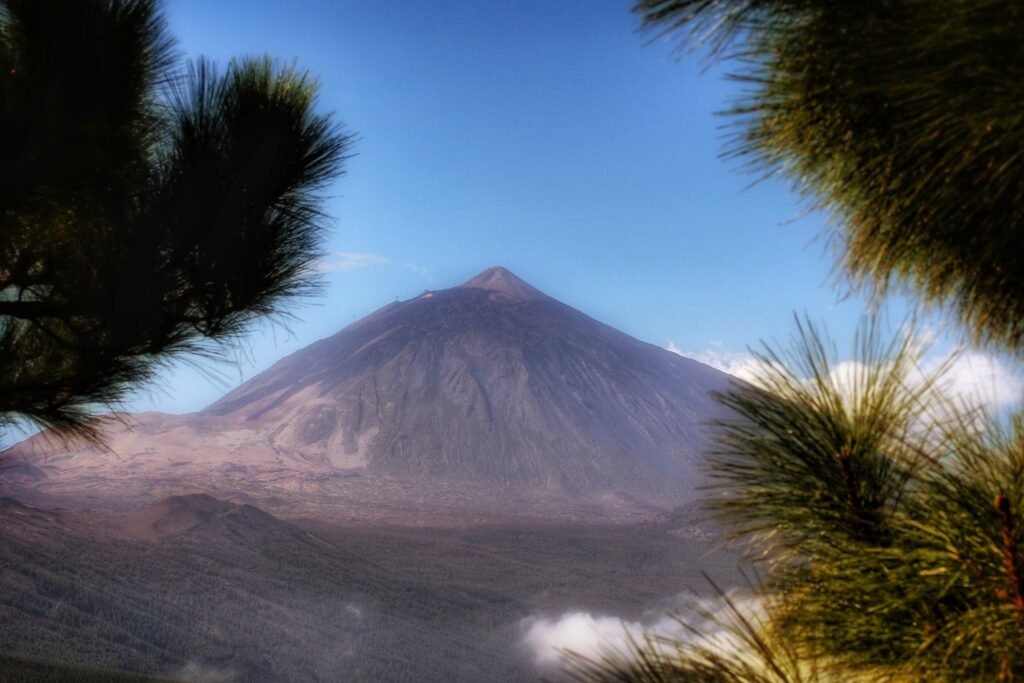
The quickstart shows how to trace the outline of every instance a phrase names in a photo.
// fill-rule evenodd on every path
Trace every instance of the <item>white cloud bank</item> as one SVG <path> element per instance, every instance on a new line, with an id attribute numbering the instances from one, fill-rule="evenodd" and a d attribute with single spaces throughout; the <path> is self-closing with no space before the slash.
<path id="1" fill-rule="evenodd" d="M 921 369 L 921 376 L 927 375 L 945 363 L 950 363 L 941 386 L 949 396 L 974 405 L 981 405 L 992 411 L 998 411 L 1019 404 L 1024 395 L 1024 379 L 1019 371 L 995 356 L 976 351 L 958 349 L 945 354 L 932 356 L 925 359 Z M 750 352 L 731 352 L 716 346 L 703 351 L 692 352 L 681 349 L 671 342 L 665 348 L 677 354 L 693 359 L 748 382 L 755 383 L 759 372 L 763 366 Z M 855 376 L 859 369 L 857 363 L 849 360 L 837 364 L 832 370 L 832 378 L 840 386 L 849 386 L 849 379 Z"/>
<path id="2" fill-rule="evenodd" d="M 537 665 L 544 667 L 554 667 L 561 664 L 565 650 L 590 658 L 599 657 L 602 652 L 611 649 L 625 654 L 629 638 L 642 639 L 643 625 L 636 622 L 627 622 L 615 617 L 605 616 L 594 616 L 586 612 L 571 612 L 554 619 L 540 618 L 530 619 L 523 641 L 531 652 Z"/>
<path id="3" fill-rule="evenodd" d="M 945 377 L 945 390 L 952 395 L 997 410 L 1019 404 L 1024 394 L 1024 382 L 1021 373 L 993 356 L 974 351 L 964 351 L 954 360 Z M 949 356 L 925 362 L 924 372 L 934 369 L 947 360 Z"/>
<path id="4" fill-rule="evenodd" d="M 537 666 L 548 669 L 557 668 L 565 662 L 567 651 L 594 660 L 606 654 L 615 654 L 627 657 L 631 650 L 630 644 L 643 643 L 645 638 L 657 638 L 666 651 L 672 650 L 671 641 L 692 642 L 699 637 L 702 644 L 722 652 L 738 654 L 745 649 L 725 625 L 733 621 L 731 613 L 721 598 L 696 599 L 683 594 L 676 599 L 687 616 L 687 623 L 693 630 L 687 628 L 674 616 L 662 614 L 641 622 L 624 620 L 614 616 L 596 615 L 581 611 L 568 612 L 556 618 L 531 617 L 523 622 L 525 629 L 523 643 L 530 652 Z M 753 597 L 730 594 L 727 599 L 745 616 L 755 621 L 761 618 L 762 612 L 760 601 Z"/>

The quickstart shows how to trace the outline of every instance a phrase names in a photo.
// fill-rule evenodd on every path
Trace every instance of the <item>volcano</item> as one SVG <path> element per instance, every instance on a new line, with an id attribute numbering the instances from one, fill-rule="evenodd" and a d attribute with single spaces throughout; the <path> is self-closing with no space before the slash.
<path id="1" fill-rule="evenodd" d="M 690 500 L 700 480 L 700 461 L 708 443 L 708 421 L 722 415 L 712 393 L 728 389 L 730 377 L 700 363 L 630 337 L 537 290 L 502 267 L 492 267 L 459 286 L 389 304 L 331 336 L 290 355 L 199 412 L 186 415 L 147 413 L 121 416 L 106 429 L 108 448 L 63 448 L 36 436 L 4 454 L 13 466 L 3 485 L 25 492 L 89 498 L 95 503 L 203 493 L 285 507 L 332 509 L 339 513 L 414 515 L 435 508 L 528 514 L 532 511 L 664 509 Z"/>

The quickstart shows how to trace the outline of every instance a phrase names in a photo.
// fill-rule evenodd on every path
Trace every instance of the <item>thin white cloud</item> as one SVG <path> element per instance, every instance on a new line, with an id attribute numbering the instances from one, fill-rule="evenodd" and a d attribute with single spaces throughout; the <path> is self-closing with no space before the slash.
<path id="1" fill-rule="evenodd" d="M 317 270 L 324 273 L 347 272 L 375 266 L 391 265 L 391 261 L 384 257 L 370 253 L 346 252 L 333 252 L 322 259 L 317 265 Z"/>
<path id="2" fill-rule="evenodd" d="M 321 259 L 316 265 L 316 270 L 322 273 L 339 273 L 348 272 L 375 267 L 391 267 L 423 275 L 429 274 L 429 270 L 425 267 L 412 263 L 398 263 L 386 257 L 371 253 L 337 251 L 329 254 Z"/>

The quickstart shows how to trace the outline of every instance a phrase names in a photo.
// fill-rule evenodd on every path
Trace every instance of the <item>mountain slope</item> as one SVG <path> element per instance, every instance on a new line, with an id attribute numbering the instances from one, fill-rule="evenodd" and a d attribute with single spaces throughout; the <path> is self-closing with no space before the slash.
<path id="1" fill-rule="evenodd" d="M 488 269 L 461 286 L 390 304 L 334 335 L 290 355 L 197 414 L 184 416 L 138 415 L 110 432 L 112 448 L 135 477 L 149 478 L 153 494 L 172 495 L 175 481 L 197 492 L 211 479 L 224 490 L 247 491 L 243 482 L 273 484 L 278 494 L 343 491 L 348 497 L 365 486 L 415 488 L 426 502 L 477 490 L 485 507 L 492 490 L 511 497 L 604 501 L 611 505 L 666 506 L 688 499 L 699 480 L 698 465 L 707 441 L 705 422 L 720 413 L 711 393 L 728 387 L 726 374 L 630 337 L 546 295 L 500 267 Z M 37 468 L 36 487 L 58 489 L 71 471 L 94 480 L 115 474 L 101 465 L 103 454 L 53 453 L 48 459 L 26 457 Z"/>
<path id="2" fill-rule="evenodd" d="M 725 385 L 721 373 L 614 330 L 535 290 L 504 269 L 494 267 L 461 286 L 388 306 L 337 334 L 293 354 L 202 412 L 275 430 L 275 444 L 319 452 L 339 465 L 357 463 L 377 472 L 565 490 L 574 493 L 621 489 L 670 490 L 691 480 L 695 455 L 705 442 L 700 424 L 717 410 L 708 393 Z"/>

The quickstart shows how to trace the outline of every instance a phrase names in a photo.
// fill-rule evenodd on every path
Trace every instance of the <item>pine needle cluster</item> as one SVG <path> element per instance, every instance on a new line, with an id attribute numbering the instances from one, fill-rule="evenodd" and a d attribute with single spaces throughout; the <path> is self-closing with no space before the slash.
<path id="1" fill-rule="evenodd" d="M 774 616 L 775 625 L 803 647 L 805 656 L 836 662 L 852 670 L 871 669 L 914 680 L 1007 680 L 1024 675 L 1023 555 L 1019 552 L 1024 514 L 1024 420 L 1019 416 L 1005 422 L 942 397 L 940 373 L 925 378 L 918 370 L 919 352 L 908 337 L 883 345 L 873 324 L 859 336 L 853 372 L 837 372 L 834 350 L 820 331 L 805 324 L 786 359 L 766 349 L 763 387 L 738 387 L 721 399 L 738 417 L 722 423 L 718 450 L 709 458 L 712 475 L 711 506 L 756 550 L 766 569 L 764 589 L 786 599 Z"/>
<path id="2" fill-rule="evenodd" d="M 810 323 L 798 321 L 798 333 L 788 352 L 763 348 L 759 382 L 735 387 L 719 399 L 735 416 L 717 425 L 719 440 L 709 459 L 710 506 L 750 550 L 762 577 L 763 618 L 753 619 L 730 604 L 732 617 L 722 626 L 746 651 L 723 650 L 713 632 L 680 641 L 634 643 L 628 656 L 612 655 L 599 662 L 575 660 L 572 670 L 579 681 L 1024 681 L 1024 412 L 999 417 L 948 399 L 942 389 L 942 368 L 929 375 L 920 370 L 921 351 L 910 334 L 885 343 L 873 321 L 860 328 L 853 363 L 840 363 L 827 335 Z M 752 168 L 789 179 L 797 191 L 833 214 L 833 237 L 841 265 L 852 282 L 879 296 L 899 286 L 953 313 L 974 341 L 994 344 L 1019 356 L 1024 350 L 1024 169 L 1017 161 L 1024 146 L 1020 85 L 1024 70 L 1024 6 L 1005 0 L 866 0 L 641 0 L 635 8 L 648 28 L 733 60 L 746 91 L 730 112 L 735 126 L 729 154 L 746 159 Z"/>
<path id="3" fill-rule="evenodd" d="M 744 90 L 730 112 L 735 131 L 729 153 L 747 160 L 753 169 L 789 180 L 797 192 L 834 215 L 832 235 L 841 265 L 853 282 L 879 294 L 896 286 L 952 311 L 975 341 L 998 343 L 1016 353 L 1024 352 L 1024 151 L 1024 115 L 1019 88 L 1024 76 L 1024 5 L 1010 0 L 640 0 L 635 9 L 650 32 L 666 34 L 687 47 L 705 46 L 714 57 L 729 56 Z"/>
<path id="4" fill-rule="evenodd" d="M 812 324 L 802 322 L 790 351 L 779 353 L 768 347 L 758 355 L 762 370 L 758 385 L 737 385 L 721 398 L 735 416 L 718 424 L 718 447 L 709 457 L 709 505 L 746 546 L 759 569 L 766 613 L 761 619 L 748 618 L 735 609 L 725 629 L 747 645 L 746 659 L 722 650 L 711 636 L 667 647 L 648 643 L 635 648 L 631 656 L 575 667 L 581 681 L 838 681 L 861 680 L 924 681 L 1024 681 L 1024 415 L 999 418 L 944 397 L 941 368 L 928 375 L 919 370 L 921 350 L 907 333 L 884 343 L 875 323 L 866 324 L 859 333 L 854 362 L 838 363 L 834 345 Z"/>
<path id="5" fill-rule="evenodd" d="M 317 84 L 308 74 L 266 58 L 237 60 L 221 72 L 205 60 L 186 67 L 178 59 L 156 0 L 1 0 L 0 9 L 0 425 L 23 417 L 64 434 L 96 436 L 87 418 L 98 408 L 114 404 L 129 391 L 151 379 L 162 364 L 185 353 L 216 356 L 258 316 L 286 314 L 282 305 L 317 288 L 314 265 L 327 224 L 321 191 L 340 174 L 351 140 L 328 115 L 315 113 Z"/>

